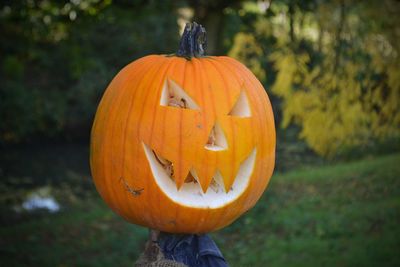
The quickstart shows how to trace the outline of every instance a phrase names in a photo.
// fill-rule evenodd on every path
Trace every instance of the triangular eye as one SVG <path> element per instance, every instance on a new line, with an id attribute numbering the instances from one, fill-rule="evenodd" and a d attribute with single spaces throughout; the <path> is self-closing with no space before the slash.
<path id="1" fill-rule="evenodd" d="M 198 105 L 195 102 L 183 89 L 181 89 L 183 88 L 173 81 L 169 79 L 167 79 L 162 90 L 161 98 L 160 101 L 160 105 L 165 106 L 169 106 L 178 108 L 189 109 L 199 110 L 200 109 Z"/>
<path id="2" fill-rule="evenodd" d="M 244 117 L 249 117 L 251 116 L 251 112 L 248 99 L 244 91 L 245 90 L 242 90 L 235 104 L 232 109 L 232 110 L 227 114 L 231 116 Z"/>

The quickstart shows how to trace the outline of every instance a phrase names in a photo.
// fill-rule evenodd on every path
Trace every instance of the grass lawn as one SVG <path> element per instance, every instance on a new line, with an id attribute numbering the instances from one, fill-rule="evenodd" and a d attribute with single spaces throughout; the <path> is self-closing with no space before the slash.
<path id="1" fill-rule="evenodd" d="M 266 193 L 254 208 L 228 228 L 212 234 L 231 266 L 368 266 L 400 266 L 400 154 L 395 154 L 353 162 L 315 168 L 310 167 L 282 174 L 275 174 Z M 44 214 L 23 220 L 17 223 L 2 226 L 0 232 L 0 266 L 132 266 L 142 249 L 147 236 L 147 231 L 140 227 L 130 225 L 112 213 L 97 196 L 83 201 L 56 214 Z"/>

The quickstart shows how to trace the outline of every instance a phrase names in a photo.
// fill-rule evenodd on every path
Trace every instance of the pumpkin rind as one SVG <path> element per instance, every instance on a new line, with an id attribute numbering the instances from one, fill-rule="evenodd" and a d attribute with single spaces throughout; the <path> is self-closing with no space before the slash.
<path id="1" fill-rule="evenodd" d="M 275 157 L 275 131 L 273 115 L 270 103 L 263 87 L 253 74 L 242 64 L 228 57 L 210 57 L 186 59 L 178 57 L 168 57 L 160 55 L 152 55 L 140 59 L 130 64 L 120 71 L 108 87 L 99 105 L 92 130 L 91 141 L 91 169 L 96 188 L 107 204 L 117 213 L 130 222 L 151 228 L 173 233 L 201 233 L 213 231 L 229 224 L 254 205 L 265 189 L 272 174 Z M 174 164 L 174 181 L 179 189 L 184 183 L 190 170 L 194 168 L 199 180 L 199 184 L 204 192 L 210 189 L 210 184 L 217 169 L 223 178 L 225 190 L 230 190 L 242 162 L 248 158 L 252 151 L 256 151 L 254 167 L 248 183 L 242 194 L 229 202 L 213 208 L 207 207 L 198 208 L 175 202 L 159 187 L 154 176 L 144 149 L 144 145 Z M 198 109 L 186 109 L 162 105 L 160 101 L 163 89 L 169 79 L 182 88 L 198 104 Z M 216 126 L 221 128 L 226 139 L 226 148 L 215 151 L 205 148 L 211 130 Z M 245 116 L 238 116 L 237 112 L 231 112 L 242 93 L 247 97 L 250 113 Z"/>

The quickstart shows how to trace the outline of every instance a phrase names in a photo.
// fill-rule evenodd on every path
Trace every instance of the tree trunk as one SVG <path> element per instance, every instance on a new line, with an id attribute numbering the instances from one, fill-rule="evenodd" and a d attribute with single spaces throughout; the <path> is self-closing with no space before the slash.
<path id="1" fill-rule="evenodd" d="M 228 7 L 232 7 L 234 8 L 240 6 L 241 0 L 188 0 L 189 4 L 194 10 L 194 16 L 193 20 L 205 27 L 207 34 L 207 49 L 206 51 L 208 55 L 221 55 L 223 52 L 222 41 L 223 39 L 224 9 Z"/>
<path id="2" fill-rule="evenodd" d="M 336 35 L 336 42 L 335 57 L 334 72 L 336 72 L 337 68 L 338 68 L 340 63 L 340 59 L 342 47 L 342 34 L 345 22 L 345 5 L 344 0 L 342 0 L 340 3 L 340 13 L 339 22 Z"/>
<path id="3" fill-rule="evenodd" d="M 289 4 L 289 11 L 288 9 L 289 17 L 289 34 L 291 42 L 293 42 L 295 41 L 294 24 L 294 13 L 295 13 L 294 9 L 294 5 L 292 1 Z"/>
<path id="4" fill-rule="evenodd" d="M 321 22 L 319 22 L 319 26 L 318 41 L 318 48 L 317 48 L 319 53 L 323 52 L 322 51 L 323 42 L 324 30 L 321 24 Z"/>
<path id="5" fill-rule="evenodd" d="M 194 20 L 204 26 L 207 32 L 207 47 L 206 51 L 207 55 L 220 55 L 221 51 L 222 36 L 221 36 L 223 24 L 223 10 L 207 9 L 202 6 L 196 6 L 195 11 Z"/>

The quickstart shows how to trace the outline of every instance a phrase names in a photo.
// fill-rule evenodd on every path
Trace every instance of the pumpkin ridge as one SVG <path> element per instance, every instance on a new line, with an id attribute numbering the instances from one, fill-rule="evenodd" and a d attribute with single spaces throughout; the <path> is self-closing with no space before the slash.
<path id="1" fill-rule="evenodd" d="M 246 78 L 243 78 L 243 75 L 238 75 L 242 72 L 235 66 L 233 66 L 226 64 L 226 59 L 230 59 L 227 57 L 221 57 L 221 59 L 220 63 L 225 66 L 226 69 L 229 70 L 232 75 L 236 79 L 238 83 L 244 85 L 242 86 L 243 90 L 245 88 Z M 247 203 L 248 203 L 252 201 L 252 196 L 248 194 L 247 194 L 245 198 L 244 204 L 242 207 L 242 211 L 244 211 L 248 209 L 246 207 Z M 261 126 L 261 118 L 258 118 L 258 121 Z M 252 129 L 254 126 L 254 121 L 252 121 L 253 126 Z M 232 70 L 232 66 L 234 68 L 234 70 Z M 259 173 L 259 177 L 261 175 L 263 175 Z M 231 60 L 234 62 L 235 62 L 235 60 Z M 248 185 L 251 186 L 252 186 L 252 184 Z"/>
<path id="2" fill-rule="evenodd" d="M 239 62 L 235 60 L 228 57 L 223 57 L 221 62 L 225 62 L 230 61 L 228 62 L 232 64 L 224 64 L 228 68 L 232 68 L 229 66 L 233 66 L 239 73 L 243 73 L 241 76 L 249 83 L 254 87 L 259 87 L 259 84 L 254 84 L 254 78 L 252 81 L 248 76 L 247 78 L 249 72 L 247 72 L 245 67 Z M 259 142 L 262 144 L 259 144 L 263 147 L 267 146 L 269 148 L 271 144 L 275 144 L 275 135 L 273 130 L 269 128 L 270 124 L 272 129 L 274 126 L 273 118 L 268 118 L 268 115 L 266 121 L 262 121 L 260 116 L 259 119 L 259 124 L 264 125 L 267 133 L 272 133 L 273 140 L 268 143 L 263 141 L 270 140 L 269 138 L 260 138 Z M 272 173 L 274 166 L 274 162 L 271 164 L 266 164 L 267 166 L 266 176 L 270 177 L 268 174 Z M 251 98 L 259 103 L 257 106 L 265 107 L 260 101 L 261 99 L 260 97 L 256 97 L 252 94 Z M 258 191 L 263 191 L 266 186 L 268 185 L 270 178 L 269 178 L 264 187 L 258 187 Z M 249 196 L 250 199 L 245 202 L 248 203 L 255 202 L 253 196 Z M 262 169 L 264 168 L 259 168 L 259 177 L 262 177 Z M 271 106 L 269 100 L 267 97 L 267 105 Z M 234 75 L 237 76 L 237 72 L 233 72 Z M 264 114 L 269 114 L 268 112 Z M 246 210 L 250 208 L 249 206 Z M 273 150 L 273 154 L 275 153 Z"/>
<path id="3" fill-rule="evenodd" d="M 215 107 L 217 104 L 215 101 L 215 91 L 210 81 L 212 81 L 209 74 L 207 66 L 207 61 L 204 59 L 200 59 L 198 60 L 200 67 L 200 74 L 202 74 L 202 78 L 206 77 L 201 81 L 206 81 L 207 85 L 205 88 L 207 88 L 203 94 L 204 99 L 203 104 L 210 108 L 209 114 L 210 113 L 209 117 L 203 116 L 204 122 L 203 130 L 205 134 L 204 137 L 204 141 L 202 138 L 202 143 L 201 147 L 203 155 L 203 162 L 200 163 L 206 166 L 209 175 L 205 176 L 207 179 L 203 178 L 200 178 L 202 186 L 207 189 L 212 179 L 212 175 L 215 173 L 215 168 L 212 168 L 212 173 L 208 167 L 209 165 L 213 166 L 217 162 L 217 158 L 215 154 L 209 154 L 211 153 L 205 154 L 204 151 L 204 145 L 207 141 L 209 134 L 216 122 L 217 115 L 217 111 Z M 205 95 L 207 92 L 208 99 Z M 208 126 L 207 120 L 210 122 Z"/>
<path id="4" fill-rule="evenodd" d="M 121 82 L 120 88 L 116 87 L 113 81 L 110 85 L 110 89 L 114 92 L 115 96 L 110 100 L 109 109 L 107 110 L 105 115 L 108 115 L 105 122 L 102 122 L 102 127 L 105 127 L 109 129 L 105 134 L 105 138 L 110 135 L 110 140 L 103 145 L 104 154 L 103 155 L 101 164 L 104 170 L 103 175 L 105 177 L 110 177 L 107 171 L 109 163 L 107 155 L 108 155 L 110 150 L 109 143 L 112 142 L 113 127 L 109 126 L 113 124 L 113 114 L 115 117 L 116 107 L 120 106 L 116 104 L 123 100 L 123 94 L 118 94 L 118 91 L 124 92 L 128 93 L 128 91 L 123 89 L 129 86 L 127 81 L 133 79 L 129 76 Z M 120 195 L 116 192 L 114 187 L 109 179 L 105 179 L 106 182 L 105 191 L 106 189 L 111 198 L 115 198 L 120 203 Z M 129 67 L 120 70 L 119 75 L 128 75 Z M 131 67 L 132 66 L 139 65 L 146 62 L 146 60 L 143 60 L 136 63 L 132 63 Z M 150 67 L 150 64 L 144 66 L 146 67 Z M 142 71 L 145 72 L 145 70 Z"/>
<path id="5" fill-rule="evenodd" d="M 167 60 L 162 62 L 159 66 L 157 73 L 160 73 L 162 69 L 163 70 L 158 88 L 162 88 L 164 81 L 164 79 L 169 71 L 175 66 L 177 62 L 173 59 L 169 59 Z M 157 100 L 152 109 L 156 111 L 152 117 L 151 127 L 149 139 L 151 143 L 154 127 L 154 121 L 157 113 L 157 109 L 158 103 Z M 149 97 L 148 97 L 152 90 L 148 90 L 145 92 L 144 103 L 137 103 L 140 105 L 146 105 L 146 103 L 149 99 Z M 161 203 L 159 199 L 159 196 L 157 194 L 157 212 L 155 213 L 160 213 L 161 207 Z M 143 109 L 141 109 L 140 114 L 138 120 L 138 125 L 142 125 L 143 115 Z M 146 184 L 149 189 L 150 192 L 154 191 L 149 180 L 148 179 Z M 137 135 L 139 139 L 143 142 L 143 138 L 141 136 L 139 126 Z M 147 194 L 147 203 L 151 203 L 151 198 L 152 198 L 151 194 Z M 140 150 L 138 153 L 143 153 L 140 146 L 138 146 L 137 149 Z M 152 81 L 149 81 L 149 83 L 153 83 L 153 79 Z"/>
<path id="6" fill-rule="evenodd" d="M 221 72 L 217 66 L 215 61 L 208 60 L 207 62 L 211 65 L 213 66 L 216 71 L 220 76 L 223 83 L 223 89 L 222 89 L 225 93 L 228 99 L 232 99 L 229 91 L 229 87 L 225 79 L 225 77 Z M 235 136 L 233 135 L 232 134 L 230 142 L 228 145 L 232 151 L 230 161 L 231 159 L 231 166 L 235 165 L 236 159 L 235 150 L 236 152 L 235 141 Z M 230 173 L 232 174 L 228 176 L 225 173 L 224 180 L 225 189 L 227 192 L 233 183 L 233 181 L 234 177 L 230 177 L 234 175 L 234 173 Z M 233 126 L 231 122 L 229 124 L 231 132 L 233 133 Z M 218 163 L 218 165 L 220 164 L 222 163 Z"/>
<path id="7" fill-rule="evenodd" d="M 163 64 L 156 64 L 152 61 L 150 61 L 147 71 L 139 72 L 135 75 L 140 78 L 134 90 L 132 87 L 131 90 L 133 91 L 131 99 L 128 101 L 126 97 L 124 100 L 129 102 L 128 115 L 124 125 L 123 136 L 123 145 L 122 150 L 123 160 L 123 164 L 121 168 L 122 175 L 120 176 L 125 178 L 126 174 L 125 175 L 126 157 L 126 147 L 127 133 L 129 129 L 130 121 L 133 114 L 132 112 L 133 106 L 134 108 L 136 98 L 142 88 L 146 87 L 148 77 L 151 76 L 151 73 L 156 73 L 162 68 Z M 136 209 L 143 210 L 143 206 L 139 205 L 128 205 L 129 211 L 130 214 L 134 214 Z M 122 200 L 122 203 L 126 202 L 130 203 L 133 196 L 128 192 L 130 191 L 125 190 L 125 200 Z M 149 187 L 148 185 L 142 193 L 143 197 L 148 198 L 148 194 L 147 192 Z M 129 181 L 124 180 L 127 182 L 129 186 Z"/>
<path id="8" fill-rule="evenodd" d="M 204 83 L 204 72 L 203 59 L 193 58 L 192 63 L 193 72 L 197 74 L 193 76 L 193 80 L 194 89 L 197 94 L 201 96 L 201 101 L 203 108 L 201 111 L 202 113 L 202 124 L 201 128 L 202 132 L 201 144 L 206 143 L 208 137 L 207 128 L 207 120 L 208 116 L 212 116 L 212 114 L 209 115 L 208 113 L 207 105 L 210 105 L 210 103 L 206 103 L 206 98 L 205 94 L 211 94 L 206 90 L 202 90 Z M 205 176 L 203 172 L 199 179 L 199 182 L 204 193 L 208 187 L 211 181 L 212 177 L 207 177 L 210 175 L 206 175 Z M 201 173 L 201 171 L 198 167 L 198 160 L 196 159 L 192 164 L 197 173 Z M 198 153 L 202 153 L 205 159 L 204 149 L 204 145 L 198 145 L 197 148 Z M 209 164 L 206 164 L 208 169 Z M 208 83 L 208 80 L 205 81 Z M 208 88 L 208 86 L 205 87 Z"/>
<path id="9" fill-rule="evenodd" d="M 140 86 L 144 83 L 144 78 L 146 77 L 141 77 L 141 78 L 137 85 L 135 90 L 131 90 L 133 91 L 128 109 L 128 115 L 125 122 L 125 129 L 122 131 L 124 132 L 123 136 L 124 144 L 123 142 L 122 159 L 122 168 L 121 166 L 122 173 L 122 177 L 124 177 L 125 173 L 125 167 L 124 169 L 125 161 L 125 157 L 126 139 L 128 126 L 128 122 L 130 121 L 132 114 L 132 110 L 134 103 L 134 101 L 135 97 L 139 90 Z M 157 66 L 159 70 L 161 68 L 161 64 L 160 67 L 153 63 L 151 66 L 154 67 L 155 70 Z"/>
<path id="10" fill-rule="evenodd" d="M 183 146 L 182 141 L 182 137 L 183 136 L 179 135 L 179 149 L 179 155 L 181 155 L 177 158 L 179 169 L 179 177 L 176 181 L 176 185 L 178 190 L 182 187 L 185 178 L 189 172 L 190 168 L 191 167 L 186 168 L 184 171 L 183 169 L 184 165 L 183 166 L 182 154 L 182 150 Z M 183 73 L 184 73 L 183 78 L 182 84 L 183 88 L 187 88 L 186 81 L 185 77 L 186 79 L 187 66 L 188 62 L 186 61 L 184 62 Z M 183 116 L 182 112 L 179 113 L 180 119 L 179 128 L 179 132 L 182 133 L 182 128 L 183 130 L 182 123 L 182 116 Z M 186 169 L 187 169 L 187 172 L 186 173 Z"/>

